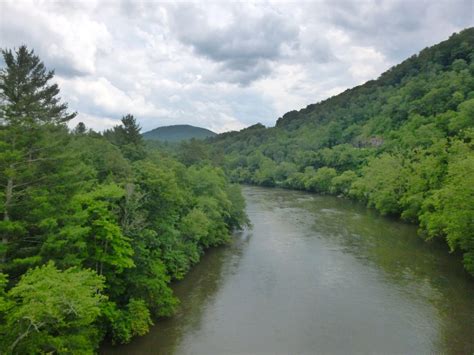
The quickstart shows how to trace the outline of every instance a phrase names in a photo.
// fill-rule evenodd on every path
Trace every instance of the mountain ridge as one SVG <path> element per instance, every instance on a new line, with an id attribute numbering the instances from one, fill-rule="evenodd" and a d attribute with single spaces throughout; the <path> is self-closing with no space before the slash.
<path id="1" fill-rule="evenodd" d="M 391 68 L 376 79 L 297 111 L 290 111 L 277 120 L 276 126 L 267 128 L 258 124 L 238 132 L 226 132 L 209 140 L 216 156 L 221 158 L 224 170 L 234 182 L 287 188 L 348 197 L 360 201 L 386 215 L 397 216 L 406 221 L 418 224 L 420 235 L 426 239 L 445 239 L 450 250 L 458 250 L 462 253 L 464 268 L 474 276 L 474 206 L 473 202 L 474 192 L 474 27 L 449 36 L 447 40 L 426 48 Z"/>
<path id="2" fill-rule="evenodd" d="M 142 135 L 145 140 L 156 140 L 168 142 L 177 142 L 194 138 L 195 139 L 204 139 L 210 137 L 216 136 L 217 133 L 205 128 L 194 126 L 187 124 L 180 124 L 176 125 L 161 126 L 148 131 L 143 133 Z"/>

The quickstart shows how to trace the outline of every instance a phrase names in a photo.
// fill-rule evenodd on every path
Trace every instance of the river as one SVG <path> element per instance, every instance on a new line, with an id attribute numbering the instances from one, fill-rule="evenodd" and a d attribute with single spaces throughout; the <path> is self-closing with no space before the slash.
<path id="1" fill-rule="evenodd" d="M 175 294 L 182 300 L 177 314 L 171 318 L 158 321 L 147 336 L 134 339 L 131 344 L 102 349 L 104 354 L 380 354 L 423 354 L 427 353 L 470 354 L 474 353 L 474 282 L 462 269 L 459 256 L 449 255 L 442 243 L 426 243 L 417 236 L 415 226 L 381 216 L 357 203 L 329 196 L 320 196 L 302 192 L 246 186 L 243 190 L 252 227 L 236 234 L 231 245 L 209 250 L 198 265 L 181 281 L 174 285 Z"/>

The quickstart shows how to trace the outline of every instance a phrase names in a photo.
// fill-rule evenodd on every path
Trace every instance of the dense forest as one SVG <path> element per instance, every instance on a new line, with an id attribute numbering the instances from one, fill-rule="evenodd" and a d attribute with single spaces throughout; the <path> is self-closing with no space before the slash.
<path id="1" fill-rule="evenodd" d="M 0 210 L 1 214 L 0 231 L 2 238 L 0 253 L 0 353 L 12 354 L 54 353 L 83 354 L 94 353 L 102 339 L 107 338 L 114 342 L 127 343 L 133 336 L 145 334 L 155 318 L 172 314 L 178 302 L 170 287 L 170 281 L 181 279 L 207 248 L 225 243 L 229 240 L 231 230 L 245 224 L 244 202 L 238 185 L 230 184 L 223 171 L 202 161 L 185 164 L 172 158 L 165 152 L 147 147 L 140 133 L 140 128 L 132 115 L 124 115 L 120 125 L 99 134 L 81 124 L 71 131 L 66 124 L 77 114 L 68 112 L 68 106 L 59 99 L 59 87 L 52 83 L 54 72 L 48 71 L 33 51 L 23 46 L 16 50 L 2 50 L 5 66 L 0 73 Z"/>
<path id="2" fill-rule="evenodd" d="M 453 35 L 446 41 L 420 52 L 373 80 L 321 102 L 283 115 L 271 129 L 258 124 L 236 132 L 224 133 L 203 141 L 189 140 L 174 144 L 145 141 L 134 115 L 125 114 L 119 125 L 103 132 L 96 132 L 80 123 L 72 130 L 67 125 L 76 116 L 60 98 L 53 71 L 48 71 L 34 51 L 23 46 L 15 50 L 2 50 L 4 65 L 0 72 L 0 280 L 0 353 L 11 354 L 49 353 L 94 353 L 102 340 L 107 339 L 114 343 L 127 343 L 135 336 L 146 334 L 155 319 L 173 314 L 179 301 L 173 294 L 170 283 L 183 278 L 207 248 L 223 244 L 230 240 L 231 231 L 246 224 L 245 205 L 238 183 L 275 186 L 341 196 L 361 201 L 385 215 L 392 215 L 417 224 L 422 238 L 445 240 L 450 251 L 460 252 L 466 270 L 474 276 L 474 27 Z"/>
<path id="3" fill-rule="evenodd" d="M 232 181 L 267 186 L 276 186 L 344 196 L 362 201 L 386 215 L 400 216 L 404 220 L 419 224 L 419 233 L 424 238 L 445 240 L 451 251 L 461 251 L 466 271 L 474 275 L 474 28 L 469 28 L 432 47 L 425 49 L 384 73 L 379 78 L 298 111 L 291 111 L 279 118 L 275 127 L 269 128 L 257 124 L 237 132 L 224 133 L 210 140 L 213 155 L 221 162 Z"/>

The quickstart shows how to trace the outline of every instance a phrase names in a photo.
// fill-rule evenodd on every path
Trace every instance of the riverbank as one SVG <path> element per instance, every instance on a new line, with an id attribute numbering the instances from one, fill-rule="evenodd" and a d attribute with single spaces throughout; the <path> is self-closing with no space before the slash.
<path id="1" fill-rule="evenodd" d="M 247 203 L 247 210 L 253 229 L 239 233 L 228 247 L 210 250 L 182 281 L 173 286 L 181 304 L 175 316 L 157 323 L 148 335 L 136 339 L 129 345 L 103 349 L 103 354 L 173 354 L 269 353 L 372 353 L 472 353 L 474 349 L 474 301 L 471 296 L 474 285 L 455 257 L 446 253 L 439 244 L 427 244 L 417 236 L 415 227 L 380 215 L 360 205 L 330 196 L 323 196 L 288 190 L 244 186 L 243 190 Z"/>

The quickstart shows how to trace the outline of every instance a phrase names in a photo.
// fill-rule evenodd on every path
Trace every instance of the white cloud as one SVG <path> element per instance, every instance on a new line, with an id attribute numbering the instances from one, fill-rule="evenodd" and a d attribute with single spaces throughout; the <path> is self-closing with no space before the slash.
<path id="1" fill-rule="evenodd" d="M 152 114 L 168 114 L 167 110 L 160 110 L 151 103 L 147 101 L 145 97 L 133 91 L 125 92 L 116 87 L 107 79 L 103 77 L 96 77 L 78 77 L 71 79 L 64 79 L 58 78 L 58 81 L 64 93 L 71 98 L 71 105 L 78 107 L 81 105 L 88 105 L 89 110 L 103 111 L 111 114 L 118 115 L 125 112 L 133 112 L 137 115 L 146 116 Z"/>
<path id="2" fill-rule="evenodd" d="M 45 3 L 41 3 L 26 1 L 12 1 L 6 0 L 1 3 L 0 7 L 2 11 L 0 26 L 3 45 L 17 47 L 22 44 L 26 44 L 34 48 L 44 61 L 55 68 L 60 73 L 73 75 L 81 73 L 94 74 L 95 70 L 96 57 L 100 49 L 104 50 L 113 39 L 105 24 L 92 18 L 88 12 L 77 12 L 65 13 L 61 11 L 55 11 Z"/>
<path id="3" fill-rule="evenodd" d="M 372 78 L 376 78 L 382 71 L 388 69 L 387 61 L 384 55 L 373 48 L 367 47 L 352 46 L 349 51 L 349 55 L 352 60 L 349 70 L 350 74 L 358 81 L 366 81 Z"/>
<path id="4" fill-rule="evenodd" d="M 231 129 L 237 129 L 259 122 L 269 125 L 286 112 L 314 103 L 378 76 L 390 66 L 426 47 L 447 38 L 453 32 L 472 25 L 472 0 L 413 1 L 409 0 L 326 0 L 296 3 L 266 2 L 236 3 L 215 2 L 209 3 L 163 3 L 144 0 L 140 1 L 68 1 L 2 0 L 0 4 L 0 35 L 2 46 L 9 48 L 25 44 L 34 49 L 49 68 L 55 68 L 62 96 L 79 115 L 71 125 L 81 120 L 91 127 L 100 130 L 116 125 L 125 113 L 134 113 L 145 131 L 160 125 L 184 123 L 202 126 L 220 132 Z"/>
<path id="5" fill-rule="evenodd" d="M 101 116 L 90 115 L 82 112 L 80 112 L 69 124 L 71 128 L 76 126 L 79 122 L 83 122 L 87 127 L 93 127 L 97 130 L 103 130 L 111 128 L 116 125 L 120 124 L 120 120 L 107 117 Z"/>

